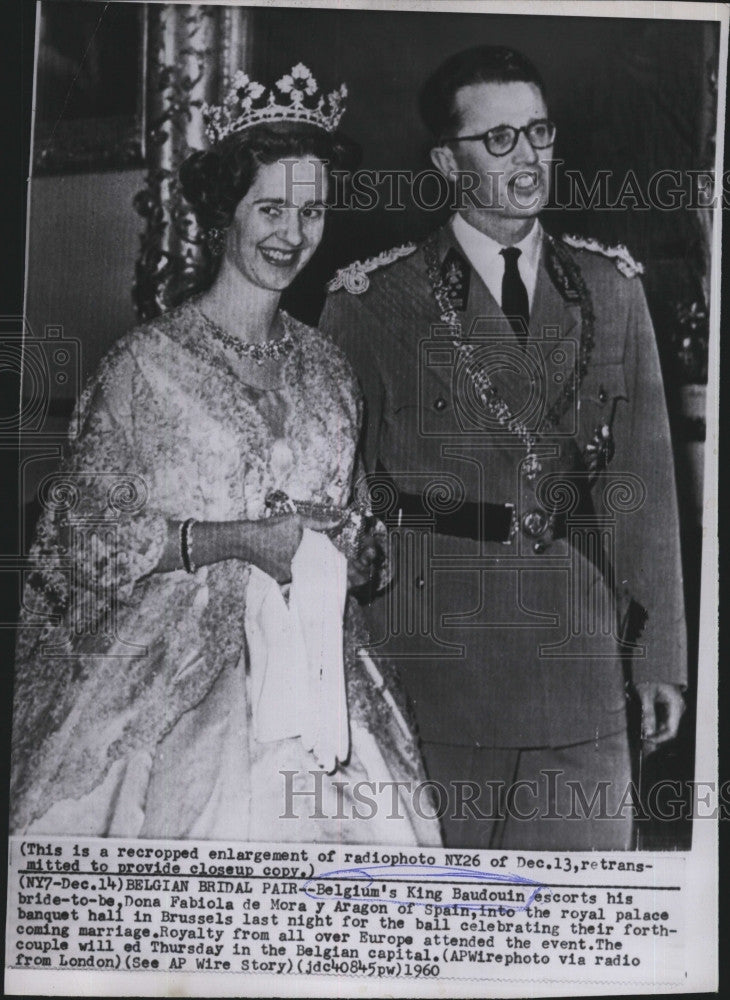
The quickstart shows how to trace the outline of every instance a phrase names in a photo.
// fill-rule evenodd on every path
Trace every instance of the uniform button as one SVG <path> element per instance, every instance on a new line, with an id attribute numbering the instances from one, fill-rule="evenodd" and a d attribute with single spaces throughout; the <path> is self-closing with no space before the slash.
<path id="1" fill-rule="evenodd" d="M 536 554 L 540 554 L 546 551 L 549 547 L 549 543 L 541 541 L 536 541 L 533 546 L 533 550 Z"/>
<path id="2" fill-rule="evenodd" d="M 442 411 L 446 408 L 447 404 L 446 400 L 442 397 L 439 397 L 434 401 L 433 406 L 436 411 Z"/>
<path id="3" fill-rule="evenodd" d="M 607 397 L 607 393 L 604 387 L 601 384 L 599 387 L 598 398 L 601 404 L 606 403 Z"/>
<path id="4" fill-rule="evenodd" d="M 418 590 L 423 589 L 425 585 L 425 581 L 423 577 L 419 576 L 414 580 L 414 585 Z"/>
<path id="5" fill-rule="evenodd" d="M 545 511 L 539 509 L 535 509 L 526 513 L 522 519 L 522 527 L 523 533 L 529 537 L 537 538 L 545 532 L 548 526 L 548 516 Z"/>

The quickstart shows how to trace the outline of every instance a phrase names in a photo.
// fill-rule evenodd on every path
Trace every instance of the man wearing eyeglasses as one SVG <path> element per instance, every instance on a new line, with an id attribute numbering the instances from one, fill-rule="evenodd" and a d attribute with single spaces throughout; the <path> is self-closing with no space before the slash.
<path id="1" fill-rule="evenodd" d="M 675 736 L 683 708 L 685 637 L 673 460 L 655 340 L 636 264 L 625 249 L 545 234 L 538 215 L 548 202 L 556 129 L 548 114 L 543 83 L 534 67 L 515 50 L 483 46 L 453 55 L 428 79 L 421 92 L 421 115 L 435 138 L 430 159 L 456 190 L 458 208 L 446 226 L 421 242 L 342 269 L 333 280 L 321 324 L 345 348 L 360 379 L 366 402 L 365 458 L 379 511 L 390 525 L 398 567 L 396 582 L 369 608 L 373 656 L 396 662 L 415 706 L 426 766 L 435 788 L 447 846 L 534 849 L 623 849 L 634 845 L 631 769 L 625 695 L 632 684 L 642 706 L 644 753 Z"/>

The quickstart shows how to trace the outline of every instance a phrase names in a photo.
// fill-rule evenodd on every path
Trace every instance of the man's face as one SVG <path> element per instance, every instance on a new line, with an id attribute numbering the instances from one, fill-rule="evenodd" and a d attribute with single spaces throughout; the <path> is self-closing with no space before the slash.
<path id="1" fill-rule="evenodd" d="M 480 184 L 475 196 L 484 208 L 479 209 L 480 216 L 488 214 L 494 221 L 527 220 L 537 215 L 545 206 L 549 197 L 552 148 L 534 149 L 522 131 L 512 152 L 502 156 L 491 155 L 481 140 L 447 143 L 457 171 L 469 171 L 479 175 Z M 519 128 L 548 117 L 546 106 L 538 87 L 527 82 L 479 83 L 466 86 L 456 91 L 454 105 L 460 124 L 453 134 L 457 136 L 475 135 L 506 125 Z M 468 209 L 467 218 L 474 215 L 474 210 Z"/>

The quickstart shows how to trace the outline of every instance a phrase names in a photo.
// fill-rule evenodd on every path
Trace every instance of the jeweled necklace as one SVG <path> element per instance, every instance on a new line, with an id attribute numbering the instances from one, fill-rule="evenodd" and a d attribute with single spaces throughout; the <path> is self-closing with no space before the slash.
<path id="1" fill-rule="evenodd" d="M 278 360 L 290 354 L 295 343 L 289 324 L 289 318 L 285 312 L 280 313 L 284 327 L 284 334 L 281 338 L 260 343 L 245 342 L 229 334 L 215 323 L 201 310 L 197 304 L 193 303 L 195 310 L 203 321 L 211 337 L 236 354 L 239 358 L 252 360 L 259 366 L 267 360 Z"/>
<path id="2" fill-rule="evenodd" d="M 579 301 L 582 324 L 580 347 L 574 368 L 557 398 L 544 417 L 538 431 L 532 431 L 523 423 L 515 418 L 508 404 L 499 394 L 484 366 L 473 359 L 475 345 L 463 338 L 457 315 L 440 274 L 437 244 L 437 233 L 433 233 L 426 240 L 423 247 L 428 277 L 443 323 L 454 332 L 453 344 L 465 362 L 466 370 L 481 402 L 500 426 L 506 428 L 519 439 L 526 449 L 526 458 L 521 464 L 523 473 L 528 480 L 534 480 L 542 468 L 535 449 L 539 442 L 539 434 L 557 425 L 577 394 L 588 366 L 594 343 L 593 331 L 594 317 L 590 294 L 574 261 L 550 236 L 546 235 L 549 256 L 548 265 L 563 297 Z"/>

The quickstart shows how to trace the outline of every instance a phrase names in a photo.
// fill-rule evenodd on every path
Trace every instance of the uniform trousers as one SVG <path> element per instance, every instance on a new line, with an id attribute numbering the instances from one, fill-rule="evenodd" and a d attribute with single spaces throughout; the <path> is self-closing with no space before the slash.
<path id="1" fill-rule="evenodd" d="M 586 742 L 562 746 L 521 749 L 473 747 L 423 741 L 422 749 L 427 771 L 437 799 L 446 847 L 537 850 L 626 850 L 631 848 L 633 807 L 630 758 L 626 729 Z"/>

